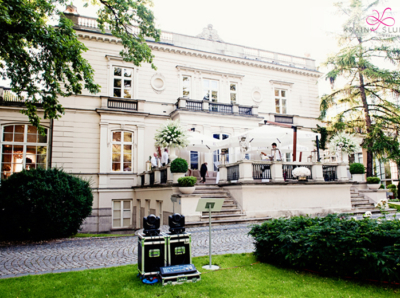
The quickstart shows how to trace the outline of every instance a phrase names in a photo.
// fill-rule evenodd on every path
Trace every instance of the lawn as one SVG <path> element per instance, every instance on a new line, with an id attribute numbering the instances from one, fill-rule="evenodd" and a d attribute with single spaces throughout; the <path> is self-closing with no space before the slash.
<path id="1" fill-rule="evenodd" d="M 98 237 L 120 237 L 135 236 L 135 234 L 92 234 L 82 233 L 78 233 L 73 236 L 70 237 L 73 238 L 81 238 Z"/>
<path id="2" fill-rule="evenodd" d="M 390 203 L 389 201 L 389 206 L 390 208 L 397 209 L 397 211 L 400 211 L 400 205 L 398 204 L 390 204 Z"/>
<path id="3" fill-rule="evenodd" d="M 365 283 L 335 278 L 329 278 L 305 272 L 279 268 L 268 264 L 257 263 L 253 255 L 249 254 L 241 254 L 237 255 L 214 256 L 212 261 L 227 270 L 208 272 L 200 268 L 207 263 L 208 257 L 194 258 L 194 264 L 203 273 L 201 282 L 163 287 L 159 284 L 151 286 L 142 284 L 137 277 L 137 267 L 134 265 L 111 268 L 32 276 L 0 280 L 0 297 L 4 298 L 9 297 L 144 297 L 296 297 L 384 297 L 399 297 L 400 287 Z"/>

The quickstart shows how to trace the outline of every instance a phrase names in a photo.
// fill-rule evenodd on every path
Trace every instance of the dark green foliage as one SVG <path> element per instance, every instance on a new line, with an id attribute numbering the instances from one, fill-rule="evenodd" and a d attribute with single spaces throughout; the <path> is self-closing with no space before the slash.
<path id="1" fill-rule="evenodd" d="M 54 168 L 49 170 L 39 169 L 26 170 L 14 174 L 2 182 L 0 190 L 0 240 L 39 240 L 66 237 L 76 234 L 84 219 L 91 214 L 93 197 L 91 189 L 88 182 L 68 174 L 59 169 Z"/>
<path id="2" fill-rule="evenodd" d="M 94 82 L 94 70 L 82 54 L 88 50 L 83 43 L 79 41 L 71 20 L 65 17 L 62 11 L 69 2 L 65 0 L 7 0 L 0 3 L 0 76 L 9 80 L 13 92 L 20 96 L 22 91 L 27 91 L 25 107 L 21 112 L 29 117 L 31 123 L 43 130 L 41 126 L 36 103 L 43 102 L 44 119 L 57 119 L 65 112 L 58 99 L 59 96 L 66 97 L 76 94 L 81 94 L 84 87 L 91 93 L 96 93 L 100 91 L 100 86 Z M 110 28 L 111 34 L 121 40 L 123 47 L 120 53 L 124 60 L 132 63 L 137 66 L 142 62 L 152 63 L 153 56 L 150 49 L 145 40 L 145 36 L 158 41 L 160 32 L 154 28 L 154 15 L 148 7 L 151 3 L 145 0 L 138 1 L 130 0 L 95 0 L 85 3 L 95 6 L 98 16 L 98 24 L 103 33 L 106 24 Z M 128 25 L 133 23 L 139 24 L 137 34 L 132 34 Z"/>
<path id="3" fill-rule="evenodd" d="M 380 178 L 376 177 L 367 177 L 367 183 L 370 184 L 376 184 L 380 183 Z"/>
<path id="4" fill-rule="evenodd" d="M 393 193 L 393 197 L 396 198 L 397 196 L 397 189 L 396 185 L 392 184 L 390 184 L 386 187 Z"/>
<path id="5" fill-rule="evenodd" d="M 389 202 L 400 202 L 400 200 L 398 199 L 393 199 L 389 200 Z"/>
<path id="6" fill-rule="evenodd" d="M 192 176 L 185 176 L 187 177 L 182 177 L 178 179 L 178 183 L 180 187 L 192 187 L 196 184 L 197 180 L 197 178 Z"/>
<path id="7" fill-rule="evenodd" d="M 384 189 L 384 185 L 382 183 L 379 188 L 380 189 Z"/>
<path id="8" fill-rule="evenodd" d="M 188 164 L 186 160 L 181 158 L 177 158 L 171 162 L 171 172 L 174 173 L 186 173 L 188 169 Z"/>
<path id="9" fill-rule="evenodd" d="M 255 240 L 255 255 L 262 261 L 287 266 L 291 266 L 302 269 L 309 269 L 332 275 L 343 276 L 354 276 L 360 278 L 366 278 L 390 281 L 400 281 L 400 221 L 384 221 L 380 223 L 376 220 L 370 219 L 359 220 L 349 219 L 344 216 L 336 215 L 329 215 L 323 218 L 295 217 L 288 219 L 281 218 L 266 222 L 261 225 L 255 225 L 249 233 Z"/>
<path id="10" fill-rule="evenodd" d="M 365 168 L 363 164 L 359 163 L 354 163 L 350 165 L 350 173 L 353 174 L 364 174 L 365 172 Z"/>
<path id="11" fill-rule="evenodd" d="M 387 187 L 387 188 L 392 189 L 396 189 L 396 185 L 392 184 L 389 184 Z"/>
<path id="12" fill-rule="evenodd" d="M 317 124 L 317 129 L 313 130 L 312 131 L 316 133 L 319 133 L 321 137 L 319 141 L 319 149 L 326 150 L 326 144 L 328 137 L 328 132 L 326 127 L 322 127 Z M 315 145 L 316 147 L 316 141 L 313 141 Z"/>

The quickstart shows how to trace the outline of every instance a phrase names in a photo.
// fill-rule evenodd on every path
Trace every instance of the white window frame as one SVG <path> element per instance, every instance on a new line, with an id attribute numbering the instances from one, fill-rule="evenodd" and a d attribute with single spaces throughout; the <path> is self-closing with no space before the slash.
<path id="1" fill-rule="evenodd" d="M 197 154 L 197 170 L 200 170 L 201 165 L 200 160 L 200 156 L 199 151 L 195 151 L 191 150 L 189 152 L 189 167 L 191 170 L 195 170 L 191 168 L 192 164 L 192 152 L 198 153 Z"/>
<path id="2" fill-rule="evenodd" d="M 274 88 L 274 109 L 275 113 L 285 115 L 289 114 L 288 113 L 288 90 L 283 88 Z M 286 106 L 286 111 L 284 114 L 282 111 L 283 106 L 282 101 L 285 100 Z M 277 98 L 279 101 L 279 112 L 276 111 L 277 105 L 276 106 L 276 102 Z M 282 94 L 282 90 L 283 91 L 285 92 L 285 96 L 283 98 Z M 279 91 L 279 96 L 276 96 L 276 91 Z"/>
<path id="3" fill-rule="evenodd" d="M 123 98 L 130 99 L 134 99 L 134 68 L 120 65 L 116 64 L 113 64 L 111 68 L 111 97 Z M 131 97 L 123 97 L 125 88 L 124 83 L 124 79 L 123 72 L 124 74 L 124 69 L 128 69 L 131 70 L 131 75 L 130 79 L 131 83 L 130 92 Z M 114 80 L 116 79 L 120 79 L 122 80 L 121 85 L 121 97 L 119 97 L 115 96 L 114 91 Z M 115 76 L 114 71 L 115 68 L 121 68 L 121 76 Z"/>
<path id="4" fill-rule="evenodd" d="M 115 199 L 117 200 L 112 200 L 112 228 L 115 229 L 129 228 L 132 227 L 132 219 L 133 215 L 132 200 L 128 199 Z M 118 219 L 114 217 L 114 211 L 118 211 L 114 209 L 114 203 L 116 202 L 120 202 L 121 206 L 120 220 L 120 226 L 114 226 L 114 219 Z M 123 219 L 128 217 L 124 217 L 124 210 L 129 211 L 130 217 L 129 216 L 130 222 L 128 226 L 124 226 L 123 223 Z M 128 209 L 124 209 L 124 202 L 129 202 L 130 206 L 130 208 Z"/>
<path id="5" fill-rule="evenodd" d="M 134 157 L 134 138 L 135 136 L 133 131 L 127 130 L 113 130 L 110 137 L 111 139 L 110 162 L 110 172 L 117 173 L 133 173 Z M 120 145 L 121 147 L 120 153 L 121 157 L 120 162 L 120 170 L 118 171 L 114 171 L 113 168 L 113 147 L 114 143 L 116 145 Z M 124 171 L 124 163 L 123 158 L 124 152 L 124 145 L 130 145 L 132 146 L 131 153 L 131 170 L 129 171 Z M 127 133 L 131 133 L 132 135 L 132 141 L 130 142 L 125 142 L 124 139 L 124 135 L 125 131 Z M 120 132 L 121 134 L 121 140 L 120 142 L 116 141 L 113 141 L 113 134 Z"/>
<path id="6" fill-rule="evenodd" d="M 189 99 L 192 98 L 193 98 L 192 93 L 192 76 L 188 75 L 182 75 L 181 78 L 181 96 Z M 189 78 L 188 90 L 189 94 L 188 96 L 184 95 L 184 79 L 185 77 Z"/>
<path id="7" fill-rule="evenodd" d="M 238 99 L 238 94 L 239 96 L 238 90 L 238 86 L 240 85 L 236 82 L 229 82 L 229 102 L 232 104 L 239 104 Z M 231 94 L 235 94 L 236 96 L 236 98 L 235 103 L 233 103 L 231 98 Z M 234 91 L 231 90 L 231 85 L 235 85 L 236 86 L 236 90 Z"/>
<path id="8" fill-rule="evenodd" d="M 215 171 L 219 170 L 215 168 L 214 162 L 216 161 L 220 161 L 220 157 L 221 155 L 222 149 L 228 149 L 228 156 L 225 160 L 226 163 L 231 162 L 233 162 L 229 160 L 229 159 L 231 155 L 231 151 L 230 148 L 223 148 L 213 151 L 213 170 Z M 212 139 L 213 137 L 214 139 L 214 135 L 218 135 L 221 137 L 218 139 L 215 138 L 217 140 L 223 140 L 222 137 L 224 135 L 228 136 L 227 137 L 226 139 L 230 138 L 231 136 L 230 134 L 221 132 L 217 132 L 212 134 Z M 217 152 L 218 159 L 216 160 L 214 160 L 216 155 L 215 152 Z"/>
<path id="9" fill-rule="evenodd" d="M 285 161 L 288 162 L 292 162 L 292 153 L 290 152 L 286 152 L 285 155 Z"/>
<path id="10" fill-rule="evenodd" d="M 47 130 L 47 139 L 46 143 L 32 142 L 27 142 L 28 130 L 28 126 L 33 126 L 29 124 L 19 123 L 13 123 L 11 124 L 6 124 L 2 125 L 1 129 L 0 144 L 0 177 L 3 172 L 3 145 L 10 145 L 23 146 L 22 166 L 21 171 L 26 168 L 26 163 L 27 147 L 30 146 L 38 147 L 43 146 L 41 147 L 46 147 L 46 161 L 44 164 L 46 170 L 48 167 L 49 141 L 49 128 L 45 127 Z M 24 132 L 23 141 L 21 142 L 7 141 L 3 141 L 5 131 L 5 127 L 12 126 L 19 126 L 24 125 Z M 11 171 L 6 171 L 11 174 L 19 172 L 19 171 L 14 172 L 11 166 Z M 16 133 L 14 131 L 13 135 Z"/>
<path id="11" fill-rule="evenodd" d="M 216 79 L 207 78 L 203 78 L 202 81 L 202 100 L 206 100 L 204 98 L 204 91 L 206 90 L 204 87 L 204 82 L 207 81 L 213 81 L 217 82 L 217 88 L 216 90 L 212 89 L 211 88 L 210 84 L 208 88 L 209 102 L 212 103 L 216 103 L 221 102 L 220 85 L 220 80 Z M 217 92 L 217 101 L 213 101 L 212 98 L 212 92 L 215 91 Z"/>

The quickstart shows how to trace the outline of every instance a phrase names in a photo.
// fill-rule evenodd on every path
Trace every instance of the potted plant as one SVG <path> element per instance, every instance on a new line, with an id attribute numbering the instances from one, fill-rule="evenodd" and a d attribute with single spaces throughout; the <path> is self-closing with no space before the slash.
<path id="1" fill-rule="evenodd" d="M 363 164 L 359 163 L 354 163 L 350 165 L 350 172 L 352 175 L 352 180 L 358 182 L 363 182 L 365 181 L 365 177 L 364 172 L 365 174 L 365 168 Z"/>
<path id="2" fill-rule="evenodd" d="M 353 154 L 359 151 L 360 147 L 357 140 L 354 135 L 348 134 L 344 132 L 338 132 L 337 134 L 333 136 L 329 142 L 330 142 L 329 151 L 336 154 L 336 156 L 340 162 L 348 163 L 348 156 L 349 154 Z"/>
<path id="3" fill-rule="evenodd" d="M 187 134 L 185 129 L 181 125 L 179 121 L 168 120 L 167 122 L 160 127 L 157 131 L 155 135 L 155 147 L 169 148 L 169 156 L 171 160 L 176 159 L 175 148 L 183 148 L 187 147 L 189 143 Z"/>
<path id="4" fill-rule="evenodd" d="M 393 199 L 397 197 L 397 189 L 396 185 L 392 184 L 389 184 L 387 187 L 388 191 L 389 189 L 391 193 L 392 191 L 391 199 Z"/>
<path id="5" fill-rule="evenodd" d="M 298 167 L 294 169 L 293 169 L 292 173 L 293 177 L 298 179 L 298 181 L 305 181 L 309 180 L 306 178 L 311 175 L 311 173 L 309 169 L 305 167 Z"/>
<path id="6" fill-rule="evenodd" d="M 197 178 L 192 176 L 185 176 L 187 177 L 182 177 L 178 179 L 179 191 L 184 194 L 192 194 L 195 190 L 195 185 L 197 181 Z"/>
<path id="7" fill-rule="evenodd" d="M 379 189 L 380 185 L 380 178 L 376 177 L 367 177 L 367 185 L 369 189 Z"/>
<path id="8" fill-rule="evenodd" d="M 176 158 L 171 162 L 171 166 L 170 169 L 172 174 L 173 172 L 173 183 L 178 183 L 178 179 L 184 176 L 188 169 L 188 164 L 186 160 L 181 158 Z"/>

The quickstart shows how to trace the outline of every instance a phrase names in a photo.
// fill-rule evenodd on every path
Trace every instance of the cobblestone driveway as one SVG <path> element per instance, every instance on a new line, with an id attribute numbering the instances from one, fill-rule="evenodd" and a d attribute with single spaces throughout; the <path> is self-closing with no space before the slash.
<path id="1" fill-rule="evenodd" d="M 38 245 L 32 245 L 8 247 L 0 247 L 0 278 L 4 278 L 20 276 L 30 274 L 54 273 L 97 268 L 108 267 L 137 263 L 137 237 L 122 237 L 118 238 L 77 238 L 69 240 L 60 240 L 56 242 Z M 247 225 L 231 225 L 227 226 L 214 226 L 212 234 L 213 254 L 240 253 L 253 251 L 253 241 L 247 234 L 250 229 Z M 192 248 L 193 256 L 199 256 L 208 255 L 208 227 L 186 229 L 192 233 Z"/>

